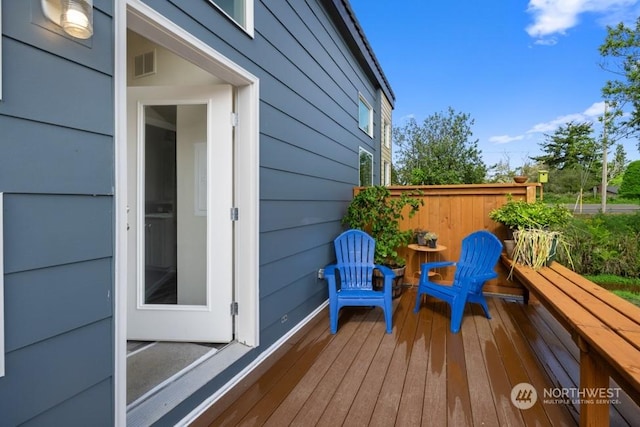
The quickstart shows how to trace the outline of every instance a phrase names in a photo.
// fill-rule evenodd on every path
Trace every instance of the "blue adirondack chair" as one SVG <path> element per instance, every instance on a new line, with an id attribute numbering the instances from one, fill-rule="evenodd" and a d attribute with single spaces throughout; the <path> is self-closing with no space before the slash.
<path id="1" fill-rule="evenodd" d="M 466 302 L 477 303 L 481 305 L 487 318 L 491 318 L 486 300 L 482 293 L 482 289 L 486 281 L 498 277 L 494 269 L 502 250 L 502 244 L 496 236 L 484 229 L 470 234 L 463 239 L 460 258 L 458 262 L 445 261 L 424 263 L 421 267 L 421 271 L 414 312 L 418 312 L 420 308 L 423 294 L 427 294 L 446 301 L 451 306 L 451 332 L 457 333 L 460 329 Z M 455 265 L 456 269 L 452 285 L 444 285 L 431 282 L 428 273 L 429 269 L 447 267 Z"/>
<path id="2" fill-rule="evenodd" d="M 387 333 L 392 333 L 392 280 L 395 276 L 392 270 L 385 266 L 374 264 L 375 240 L 364 231 L 353 229 L 342 233 L 334 240 L 334 244 L 337 262 L 324 268 L 325 279 L 328 281 L 329 297 L 330 328 L 333 335 L 337 332 L 338 315 L 340 308 L 347 306 L 380 306 L 384 311 Z M 373 288 L 373 269 L 379 269 L 384 279 L 383 289 L 379 291 Z"/>

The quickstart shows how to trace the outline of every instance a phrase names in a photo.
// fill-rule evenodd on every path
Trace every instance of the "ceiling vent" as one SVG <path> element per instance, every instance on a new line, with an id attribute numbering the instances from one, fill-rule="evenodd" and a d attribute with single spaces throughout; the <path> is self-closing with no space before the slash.
<path id="1" fill-rule="evenodd" d="M 152 51 L 141 54 L 134 57 L 134 78 L 138 78 L 150 75 L 156 73 L 156 53 L 154 49 Z"/>

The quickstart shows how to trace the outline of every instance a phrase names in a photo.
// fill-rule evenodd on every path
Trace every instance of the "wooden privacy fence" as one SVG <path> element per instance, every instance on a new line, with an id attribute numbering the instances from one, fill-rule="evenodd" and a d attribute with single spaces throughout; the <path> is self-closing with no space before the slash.
<path id="1" fill-rule="evenodd" d="M 431 253 L 416 252 L 407 248 L 401 248 L 401 254 L 408 260 L 404 283 L 417 284 L 421 262 L 437 260 L 457 260 L 460 253 L 462 239 L 471 232 L 481 229 L 489 230 L 502 240 L 506 238 L 507 229 L 489 218 L 489 212 L 505 203 L 509 194 L 516 200 L 535 201 L 537 196 L 542 193 L 541 183 L 518 184 L 514 183 L 501 183 L 499 184 L 437 185 L 429 186 L 394 186 L 388 187 L 393 196 L 398 196 L 403 192 L 410 191 L 423 193 L 416 196 L 424 201 L 424 205 L 412 219 L 407 214 L 400 225 L 401 229 L 415 229 L 420 228 L 438 233 L 438 244 L 446 247 L 444 251 Z M 521 285 L 507 280 L 508 271 L 500 264 L 496 268 L 500 277 L 487 283 L 484 288 L 485 292 L 517 296 L 523 296 L 523 289 Z M 441 276 L 435 278 L 445 281 L 452 281 L 454 269 L 449 268 L 438 271 Z M 361 189 L 355 188 L 354 195 Z"/>

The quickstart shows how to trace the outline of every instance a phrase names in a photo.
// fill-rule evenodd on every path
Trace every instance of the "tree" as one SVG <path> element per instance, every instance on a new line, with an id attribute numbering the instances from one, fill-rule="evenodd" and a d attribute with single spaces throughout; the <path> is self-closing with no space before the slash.
<path id="1" fill-rule="evenodd" d="M 603 95 L 612 109 L 610 119 L 610 132 L 612 136 L 617 134 L 617 139 L 624 137 L 637 136 L 640 132 L 640 66 L 640 18 L 638 18 L 634 28 L 628 27 L 621 23 L 614 27 L 607 27 L 607 35 L 604 42 L 599 48 L 600 53 L 603 58 L 602 68 L 618 76 L 620 79 L 608 80 L 602 90 Z M 629 114 L 624 114 L 624 110 L 631 108 Z"/>
<path id="2" fill-rule="evenodd" d="M 570 169 L 578 165 L 586 168 L 592 166 L 601 158 L 602 154 L 601 148 L 597 144 L 595 140 L 591 135 L 593 131 L 592 123 L 588 122 L 580 123 L 570 122 L 565 125 L 558 128 L 553 135 L 545 134 L 545 142 L 539 144 L 542 151 L 547 154 L 530 158 L 551 168 L 559 170 Z"/>
<path id="3" fill-rule="evenodd" d="M 625 171 L 622 183 L 619 189 L 619 192 L 621 196 L 629 198 L 640 198 L 640 160 L 631 162 Z"/>
<path id="4" fill-rule="evenodd" d="M 597 184 L 601 168 L 602 148 L 591 135 L 593 131 L 592 123 L 588 122 L 580 123 L 570 122 L 558 128 L 553 135 L 545 135 L 545 142 L 540 144 L 541 149 L 546 154 L 530 158 L 536 161 L 546 164 L 551 171 L 557 171 L 551 174 L 560 188 L 561 183 L 565 191 L 581 191 L 586 187 Z"/>
<path id="5" fill-rule="evenodd" d="M 608 163 L 607 173 L 608 171 L 608 180 L 612 183 L 617 178 L 622 176 L 624 172 L 627 162 L 626 153 L 622 144 L 616 144 L 613 160 Z"/>
<path id="6" fill-rule="evenodd" d="M 436 113 L 428 116 L 420 126 L 413 117 L 404 126 L 394 129 L 394 145 L 396 149 L 396 162 L 397 177 L 400 184 L 409 185 L 424 185 L 478 183 L 482 183 L 488 170 L 481 158 L 481 152 L 478 148 L 478 140 L 471 140 L 472 134 L 471 127 L 474 122 L 468 114 L 456 113 L 450 106 L 446 113 Z"/>

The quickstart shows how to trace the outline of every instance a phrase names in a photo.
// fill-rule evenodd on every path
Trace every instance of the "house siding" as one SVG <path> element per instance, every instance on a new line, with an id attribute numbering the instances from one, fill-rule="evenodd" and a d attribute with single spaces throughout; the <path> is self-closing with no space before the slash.
<path id="1" fill-rule="evenodd" d="M 0 104 L 0 191 L 4 192 L 6 375 L 0 379 L 0 425 L 112 425 L 114 421 L 114 169 L 114 53 L 113 1 L 94 0 L 94 36 L 88 41 L 72 40 L 42 16 L 39 0 L 3 0 L 3 98 Z M 370 71 L 367 58 L 353 50 L 362 48 L 346 24 L 335 21 L 349 16 L 347 6 L 338 0 L 255 1 L 255 38 L 250 37 L 207 1 L 147 0 L 148 5 L 260 79 L 260 246 L 259 251 L 260 345 L 167 414 L 158 424 L 172 426 L 328 299 L 325 282 L 316 278 L 318 269 L 334 260 L 332 240 L 342 230 L 340 220 L 358 182 L 359 146 L 374 153 L 379 171 L 381 101 L 378 71 Z M 374 139 L 358 129 L 358 93 L 373 104 Z"/>
<path id="2" fill-rule="evenodd" d="M 95 36 L 89 42 L 78 42 L 66 37 L 42 16 L 39 0 L 11 1 L 2 2 L 3 99 L 0 103 L 0 191 L 4 192 L 5 342 L 5 376 L 0 379 L 0 425 L 113 425 L 113 233 L 113 197 L 114 175 L 113 133 L 114 126 L 112 2 L 95 0 Z"/>
<path id="3" fill-rule="evenodd" d="M 340 221 L 352 196 L 352 188 L 358 184 L 359 146 L 376 154 L 375 179 L 379 181 L 381 96 L 380 88 L 352 50 L 354 46 L 344 38 L 344 31 L 333 21 L 346 10 L 335 10 L 337 1 L 255 1 L 255 38 L 251 38 L 204 1 L 181 3 L 174 1 L 150 0 L 146 3 L 260 79 L 260 246 L 259 250 L 260 346 L 163 418 L 161 424 L 169 425 L 182 417 L 307 316 L 327 299 L 326 283 L 316 277 L 318 269 L 334 260 L 332 240 L 343 229 Z M 358 128 L 358 93 L 366 97 L 374 109 L 374 138 L 366 134 Z"/>

